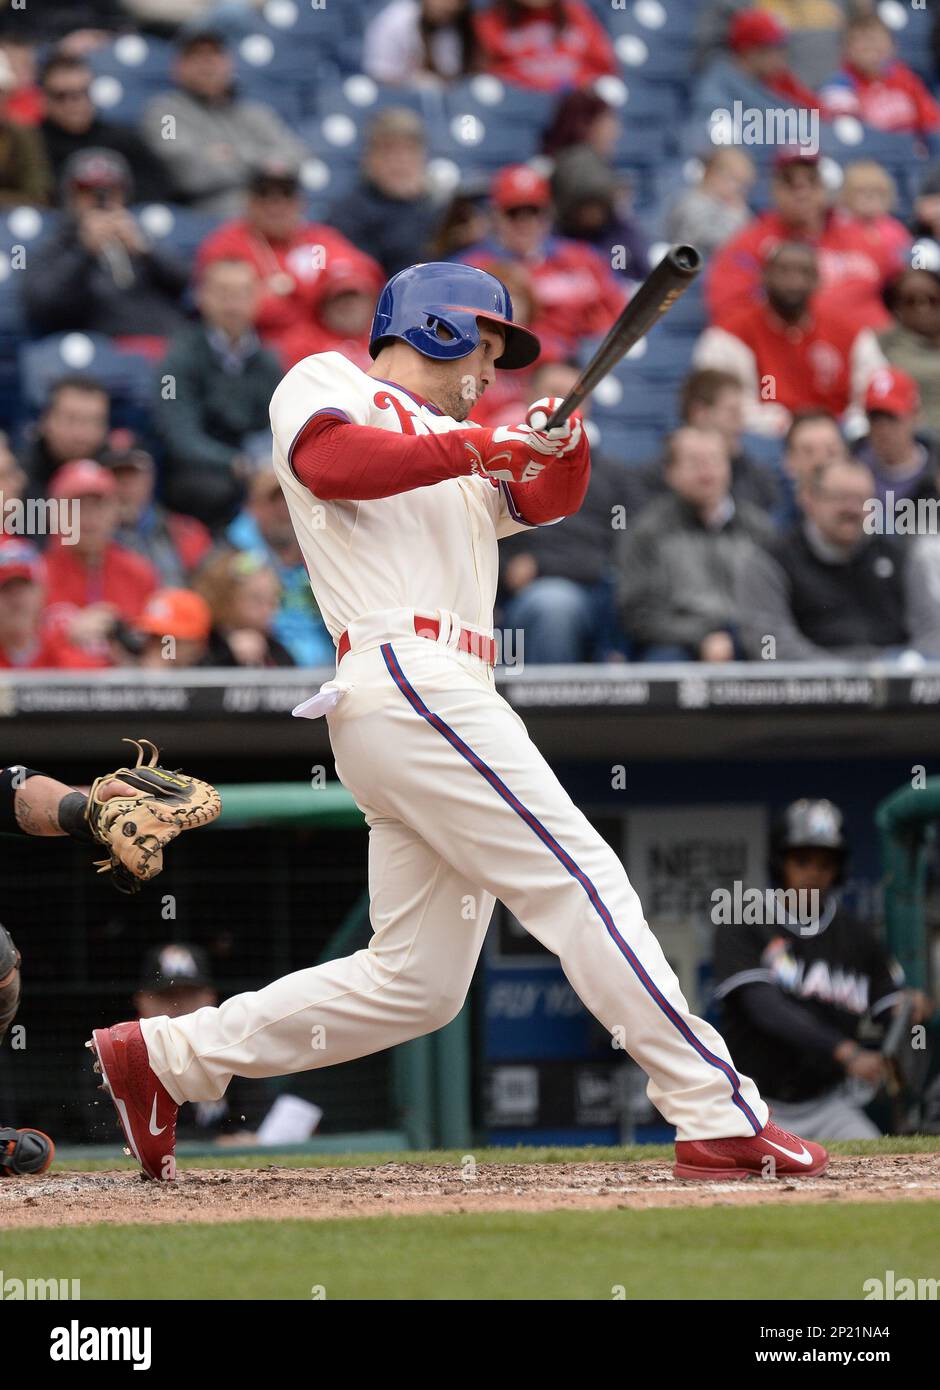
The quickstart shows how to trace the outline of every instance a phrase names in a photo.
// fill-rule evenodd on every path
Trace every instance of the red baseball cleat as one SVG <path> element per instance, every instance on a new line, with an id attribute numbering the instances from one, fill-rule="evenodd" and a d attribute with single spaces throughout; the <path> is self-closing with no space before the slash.
<path id="1" fill-rule="evenodd" d="M 675 1145 L 676 1160 L 674 1171 L 675 1177 L 696 1180 L 726 1180 L 752 1177 L 777 1178 L 810 1177 L 820 1175 L 828 1167 L 829 1155 L 821 1145 L 804 1141 L 769 1121 L 759 1134 L 749 1137 L 708 1140 L 677 1141 Z"/>
<path id="2" fill-rule="evenodd" d="M 157 1181 L 167 1181 L 176 1178 L 175 1150 L 178 1107 L 150 1066 L 146 1045 L 138 1022 L 134 1021 L 94 1030 L 92 1038 L 86 1045 L 96 1058 L 95 1069 L 103 1078 L 102 1089 L 109 1091 L 128 1144 L 146 1176 Z"/>

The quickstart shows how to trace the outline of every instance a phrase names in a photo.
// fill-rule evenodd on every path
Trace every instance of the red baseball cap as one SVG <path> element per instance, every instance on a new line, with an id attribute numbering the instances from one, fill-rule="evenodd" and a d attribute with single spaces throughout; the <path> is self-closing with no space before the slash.
<path id="1" fill-rule="evenodd" d="M 43 563 L 41 555 L 34 547 L 22 541 L 11 540 L 0 546 L 0 587 L 15 579 L 22 579 L 39 584 L 43 578 Z"/>
<path id="2" fill-rule="evenodd" d="M 551 190 L 549 180 L 524 163 L 503 168 L 495 177 L 491 189 L 491 198 L 494 205 L 502 211 L 518 207 L 545 207 L 551 203 Z"/>
<path id="3" fill-rule="evenodd" d="M 807 165 L 817 167 L 820 162 L 820 156 L 799 145 L 791 145 L 781 148 L 775 155 L 773 161 L 773 168 L 776 173 L 797 165 Z"/>
<path id="4" fill-rule="evenodd" d="M 868 413 L 879 412 L 899 416 L 914 415 L 920 410 L 920 396 L 917 384 L 906 372 L 894 367 L 888 367 L 876 371 L 867 388 L 865 399 L 865 408 Z"/>
<path id="5" fill-rule="evenodd" d="M 749 10 L 737 14 L 731 22 L 728 33 L 728 45 L 734 53 L 745 53 L 761 47 L 778 47 L 786 44 L 788 37 L 788 30 L 776 17 L 763 11 Z"/>
<path id="6" fill-rule="evenodd" d="M 208 636 L 211 626 L 211 611 L 205 599 L 196 592 L 186 589 L 161 589 L 152 595 L 134 625 L 138 632 L 160 636 L 172 636 L 180 640 L 203 640 Z"/>
<path id="7" fill-rule="evenodd" d="M 85 495 L 112 496 L 116 489 L 116 483 L 111 473 L 93 459 L 80 459 L 71 461 L 60 467 L 52 477 L 48 489 L 50 497 L 62 497 L 73 498 Z"/>

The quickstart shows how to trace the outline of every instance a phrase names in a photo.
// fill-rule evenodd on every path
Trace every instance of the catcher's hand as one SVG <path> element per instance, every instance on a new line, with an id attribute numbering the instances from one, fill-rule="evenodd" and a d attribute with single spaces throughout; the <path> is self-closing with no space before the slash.
<path id="1" fill-rule="evenodd" d="M 90 788 L 85 813 L 91 835 L 108 849 L 108 859 L 97 861 L 99 872 L 112 872 L 114 885 L 122 892 L 135 893 L 143 883 L 159 874 L 163 866 L 163 848 L 182 831 L 207 824 L 218 816 L 222 807 L 218 791 L 209 784 L 179 771 L 171 772 L 158 765 L 159 750 L 148 740 L 124 739 L 138 749 L 137 764 L 132 768 L 123 767 L 99 777 Z M 117 782 L 125 794 L 115 794 Z"/>

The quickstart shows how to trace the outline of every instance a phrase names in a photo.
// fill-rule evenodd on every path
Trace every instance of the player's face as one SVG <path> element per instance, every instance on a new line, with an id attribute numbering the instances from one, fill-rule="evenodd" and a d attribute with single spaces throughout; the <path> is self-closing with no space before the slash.
<path id="1" fill-rule="evenodd" d="M 505 336 L 502 329 L 483 320 L 478 320 L 480 342 L 471 354 L 454 363 L 433 364 L 441 369 L 440 383 L 429 395 L 436 405 L 452 418 L 461 421 L 467 418 L 478 400 L 495 379 L 495 363 L 504 350 Z"/>
<path id="2" fill-rule="evenodd" d="M 823 895 L 831 889 L 835 881 L 838 865 L 838 856 L 833 850 L 815 847 L 803 847 L 791 850 L 784 856 L 782 874 L 784 888 L 788 890 L 816 891 Z"/>

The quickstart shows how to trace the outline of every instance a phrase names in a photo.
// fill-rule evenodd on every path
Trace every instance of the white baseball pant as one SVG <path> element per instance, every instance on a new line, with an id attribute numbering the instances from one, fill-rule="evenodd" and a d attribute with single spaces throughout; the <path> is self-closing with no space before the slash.
<path id="1" fill-rule="evenodd" d="M 363 1056 L 433 1031 L 452 1019 L 464 1003 L 496 897 L 557 957 L 577 995 L 649 1075 L 648 1096 L 682 1139 L 745 1136 L 760 1131 L 769 1114 L 752 1080 L 737 1072 L 719 1033 L 691 1012 L 617 856 L 572 802 L 509 704 L 496 692 L 492 671 L 474 656 L 456 651 L 445 621 L 437 643 L 415 635 L 410 609 L 387 642 L 353 646 L 336 675 L 347 692 L 328 718 L 337 772 L 365 814 L 369 827 L 369 883 L 374 934 L 368 948 L 186 1016 L 149 1018 L 141 1023 L 152 1066 L 175 1101 L 216 1100 L 234 1075 L 257 1077 L 291 1074 Z"/>

